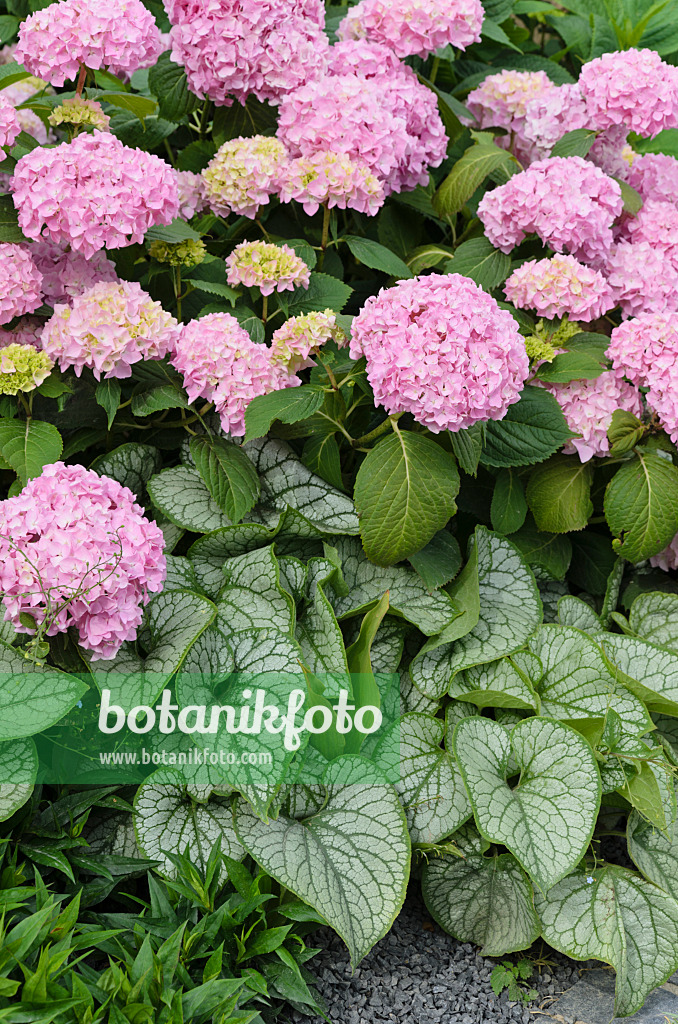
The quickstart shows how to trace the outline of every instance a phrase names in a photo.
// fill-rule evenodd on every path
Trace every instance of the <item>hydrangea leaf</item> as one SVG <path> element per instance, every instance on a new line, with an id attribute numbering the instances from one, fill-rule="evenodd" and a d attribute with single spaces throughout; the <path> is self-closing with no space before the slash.
<path id="1" fill-rule="evenodd" d="M 678 594 L 655 592 L 640 594 L 634 601 L 629 614 L 629 624 L 635 634 L 655 644 L 667 647 L 678 653 Z"/>
<path id="2" fill-rule="evenodd" d="M 510 658 L 504 658 L 484 665 L 472 667 L 455 676 L 450 687 L 450 696 L 475 704 L 478 708 L 492 707 L 514 708 L 539 712 L 540 706 L 539 698 L 525 676 Z"/>
<path id="3" fill-rule="evenodd" d="M 219 626 L 225 634 L 251 628 L 273 628 L 285 633 L 294 633 L 295 608 L 292 597 L 281 587 L 279 567 L 271 545 L 230 559 L 224 565 L 226 585 L 217 604 Z"/>
<path id="4" fill-rule="evenodd" d="M 390 928 L 404 901 L 410 865 L 410 844 L 405 816 L 394 789 L 380 780 L 377 770 L 359 758 L 341 758 L 327 769 L 324 780 L 328 788 L 328 799 L 323 809 L 303 822 L 284 817 L 264 825 L 242 800 L 236 806 L 236 830 L 239 839 L 249 854 L 270 874 L 289 890 L 317 910 L 346 943 L 355 965 Z M 365 778 L 361 783 L 336 784 L 337 773 L 353 767 L 356 774 Z"/>
<path id="5" fill-rule="evenodd" d="M 29 799 L 37 776 L 38 764 L 37 752 L 33 740 L 26 738 L 21 738 L 0 744 L 0 821 L 5 821 Z"/>
<path id="6" fill-rule="evenodd" d="M 541 920 L 543 938 L 556 949 L 577 960 L 598 959 L 611 965 L 617 971 L 614 1016 L 630 1016 L 640 1009 L 647 995 L 666 980 L 678 967 L 678 903 L 659 888 L 633 872 L 611 863 L 592 868 L 579 868 L 545 894 L 535 893 L 536 910 Z"/>
<path id="7" fill-rule="evenodd" d="M 334 544 L 341 562 L 342 572 L 348 591 L 346 595 L 330 595 L 338 620 L 363 612 L 388 590 L 390 612 L 411 622 L 428 636 L 443 630 L 458 613 L 449 595 L 443 591 L 429 592 L 423 580 L 411 567 L 402 565 L 385 568 L 374 565 L 366 559 L 359 541 L 351 538 L 337 538 Z"/>
<path id="8" fill-rule="evenodd" d="M 486 426 L 486 442 L 480 459 L 481 463 L 499 468 L 530 465 L 541 462 L 553 454 L 572 436 L 560 407 L 554 397 L 542 388 L 526 386 L 518 402 L 510 406 L 505 417 L 500 421 L 489 421 Z"/>
<path id="9" fill-rule="evenodd" d="M 678 468 L 654 451 L 638 450 L 632 461 L 623 463 L 612 478 L 606 489 L 604 502 L 605 514 L 610 530 L 617 539 L 613 543 L 615 550 L 629 561 L 638 562 L 656 554 L 668 545 L 678 530 Z"/>
<path id="10" fill-rule="evenodd" d="M 477 564 L 480 609 L 478 620 L 466 634 L 447 644 L 445 632 L 428 643 L 413 662 L 411 670 L 413 682 L 429 696 L 440 697 L 447 690 L 454 675 L 461 670 L 492 661 L 518 650 L 536 630 L 542 619 L 542 604 L 533 575 L 515 546 L 509 540 L 478 526 L 473 542 Z"/>
<path id="11" fill-rule="evenodd" d="M 256 472 L 250 460 L 240 446 L 227 441 L 223 438 L 214 438 L 204 434 L 191 438 L 190 450 L 197 469 L 212 497 L 233 523 L 238 522 L 251 510 L 259 495 L 260 486 Z"/>
<path id="12" fill-rule="evenodd" d="M 160 769 L 139 787 L 134 802 L 134 825 L 139 848 L 145 856 L 158 862 L 162 872 L 170 877 L 176 877 L 177 869 L 166 853 L 183 853 L 187 848 L 191 857 L 204 870 L 214 843 L 220 839 L 222 852 L 236 860 L 241 860 L 245 853 L 235 834 L 230 799 L 212 794 L 211 787 L 188 787 L 183 778 L 167 769 Z"/>
<path id="13" fill-rule="evenodd" d="M 146 490 L 146 484 L 150 477 L 159 472 L 162 462 L 161 452 L 156 448 L 145 444 L 129 442 L 95 459 L 90 468 L 96 471 L 99 475 L 111 477 L 132 491 L 138 499 L 142 500 Z"/>
<path id="14" fill-rule="evenodd" d="M 448 856 L 431 859 L 424 869 L 422 880 L 423 899 L 432 917 L 440 926 L 460 941 L 480 945 L 480 956 L 501 956 L 507 953 L 528 948 L 540 935 L 540 924 L 534 909 L 532 885 L 514 857 L 508 853 L 487 857 L 471 852 L 464 860 Z"/>
<path id="15" fill-rule="evenodd" d="M 394 785 L 404 807 L 412 843 L 436 843 L 456 830 L 471 816 L 472 812 L 460 773 L 453 756 L 441 745 L 445 735 L 445 725 L 440 719 L 424 714 L 408 714 L 394 724 L 393 728 L 385 735 L 378 748 L 382 754 L 386 745 L 396 747 L 396 756 L 388 758 L 388 763 L 400 763 L 400 781 Z"/>
<path id="16" fill-rule="evenodd" d="M 678 715 L 678 654 L 644 640 L 619 634 L 604 633 L 598 639 L 612 670 L 626 687 L 653 712 Z"/>
<path id="17" fill-rule="evenodd" d="M 63 450 L 63 442 L 59 431 L 51 423 L 30 419 L 25 422 L 3 419 L 0 423 L 0 452 L 3 459 L 12 467 L 23 486 L 30 479 L 40 475 L 45 465 L 53 463 L 59 459 Z"/>
<path id="18" fill-rule="evenodd" d="M 179 526 L 197 533 L 207 533 L 232 524 L 211 495 L 205 484 L 195 469 L 187 466 L 177 466 L 163 471 L 149 479 L 147 487 L 153 505 L 171 521 Z"/>
<path id="19" fill-rule="evenodd" d="M 641 735 L 651 728 L 651 722 L 642 702 L 611 674 L 598 644 L 578 630 L 547 623 L 530 643 L 530 649 L 541 661 L 543 676 L 536 687 L 541 699 L 542 713 L 559 719 L 568 720 L 604 717 L 610 708 L 618 714 L 628 732 L 635 735 Z"/>
<path id="20" fill-rule="evenodd" d="M 488 840 L 506 845 L 534 882 L 545 892 L 572 870 L 584 854 L 591 838 L 600 804 L 601 784 L 595 757 L 588 743 L 573 730 L 559 722 L 539 717 L 528 718 L 516 725 L 510 734 L 498 723 L 481 717 L 471 717 L 458 722 L 453 739 L 454 749 L 474 811 L 479 830 Z M 514 763 L 520 773 L 519 783 L 512 790 L 507 781 L 507 773 L 515 774 Z"/>
<path id="21" fill-rule="evenodd" d="M 33 663 L 24 658 L 23 653 L 0 641 L 0 741 L 30 736 L 43 731 L 60 720 L 77 702 L 87 690 L 87 686 L 75 677 L 53 668 L 39 668 Z"/>

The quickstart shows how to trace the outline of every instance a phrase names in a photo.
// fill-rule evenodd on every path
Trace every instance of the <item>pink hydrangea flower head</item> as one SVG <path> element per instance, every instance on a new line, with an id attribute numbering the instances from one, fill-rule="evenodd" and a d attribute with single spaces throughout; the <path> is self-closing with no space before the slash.
<path id="1" fill-rule="evenodd" d="M 610 288 L 602 273 L 586 266 L 570 255 L 557 255 L 551 258 L 528 261 L 516 269 L 507 280 L 504 289 L 506 298 L 517 307 L 534 309 L 542 316 L 550 318 L 568 316 L 578 320 L 588 321 L 595 320 L 614 306 L 614 299 Z"/>
<path id="2" fill-rule="evenodd" d="M 487 237 L 498 248 L 508 253 L 529 234 L 536 233 L 543 242 L 558 252 L 568 251 L 582 261 L 594 263 L 606 257 L 613 242 L 612 224 L 622 211 L 623 204 L 619 184 L 583 158 L 575 157 L 555 157 L 536 162 L 524 171 L 513 176 L 508 182 L 485 194 L 478 207 L 478 215 L 483 223 Z"/>
<path id="3" fill-rule="evenodd" d="M 25 612 L 40 625 L 50 613 L 47 636 L 65 632 L 71 625 L 78 630 L 81 645 L 92 653 L 92 660 L 113 658 L 125 640 L 134 640 L 150 595 L 161 590 L 166 574 L 163 534 L 157 525 L 145 518 L 131 491 L 114 480 L 78 465 L 68 466 L 61 462 L 49 465 L 16 496 L 0 502 L 0 585 L 7 619 L 18 632 L 31 632 L 19 619 Z"/>
<path id="4" fill-rule="evenodd" d="M 41 337 L 45 321 L 37 317 L 26 316 L 22 318 L 14 325 L 12 329 L 0 328 L 0 350 L 12 344 L 29 345 L 38 350 L 42 350 Z"/>
<path id="5" fill-rule="evenodd" d="M 100 250 L 88 260 L 82 253 L 68 249 L 66 245 L 45 240 L 32 243 L 30 251 L 36 265 L 43 276 L 44 302 L 52 306 L 65 303 L 70 304 L 71 300 L 99 282 L 118 282 L 118 277 L 115 266 Z"/>
<path id="6" fill-rule="evenodd" d="M 405 67 L 391 48 L 385 45 L 364 39 L 346 39 L 335 44 L 329 51 L 328 73 L 332 75 L 356 75 L 367 78 L 397 73 Z"/>
<path id="7" fill-rule="evenodd" d="M 0 323 L 6 323 L 15 317 L 35 311 L 42 303 L 43 294 L 42 283 L 42 276 L 27 248 L 17 244 L 3 243 L 0 246 Z"/>
<path id="8" fill-rule="evenodd" d="M 21 24 L 15 58 L 33 74 L 57 86 L 77 77 L 81 65 L 94 69 L 109 68 L 115 75 L 130 74 L 139 68 L 153 65 L 162 51 L 159 30 L 151 13 L 140 0 L 60 0 L 31 15 Z"/>
<path id="9" fill-rule="evenodd" d="M 678 265 L 668 252 L 647 241 L 631 242 L 622 240 L 613 247 L 603 267 L 604 272 L 616 300 L 625 316 L 635 316 L 644 312 L 660 312 L 678 308 Z"/>
<path id="10" fill-rule="evenodd" d="M 289 162 L 280 185 L 280 198 L 285 202 L 296 200 L 302 203 L 305 212 L 310 215 L 316 213 L 321 204 L 327 203 L 328 207 L 349 208 L 373 217 L 384 203 L 385 198 L 383 185 L 367 166 L 345 154 L 329 152 L 318 152 L 312 157 L 295 159 Z"/>
<path id="11" fill-rule="evenodd" d="M 2 99 L 7 101 L 13 106 L 21 129 L 29 134 L 41 144 L 54 141 L 55 137 L 53 132 L 47 127 L 36 113 L 29 109 L 15 109 L 21 104 L 25 102 L 39 92 L 45 89 L 48 84 L 43 81 L 32 76 L 14 83 L 4 88 L 1 93 Z"/>
<path id="12" fill-rule="evenodd" d="M 0 146 L 4 147 L 13 145 L 21 130 L 21 124 L 17 113 L 12 104 L 7 101 L 0 92 Z"/>
<path id="13" fill-rule="evenodd" d="M 624 180 L 628 178 L 630 167 L 627 157 L 628 150 L 627 143 L 627 130 L 624 125 L 610 127 L 599 134 L 590 149 L 587 158 L 607 174 L 618 179 Z"/>
<path id="14" fill-rule="evenodd" d="M 269 350 L 265 345 L 255 343 L 234 317 L 226 313 L 214 313 L 193 321 L 183 327 L 171 362 L 183 375 L 185 388 L 191 402 L 201 397 L 213 403 L 220 417 L 223 429 L 234 436 L 243 436 L 245 432 L 245 411 L 252 398 L 285 388 L 301 384 L 300 379 L 272 359 Z"/>
<path id="15" fill-rule="evenodd" d="M 586 126 L 585 105 L 577 84 L 566 84 L 559 86 L 550 83 L 550 88 L 535 89 L 534 94 L 525 100 L 524 108 L 513 130 L 516 132 L 515 146 L 516 154 L 521 162 L 529 163 L 548 157 L 554 145 L 566 133 Z M 507 145 L 505 139 L 496 139 L 500 144 Z"/>
<path id="16" fill-rule="evenodd" d="M 463 50 L 473 43 L 479 41 L 484 14 L 479 0 L 399 0 L 398 4 L 386 0 L 362 0 L 351 9 L 339 25 L 338 36 L 343 39 L 367 39 L 387 45 L 401 58 L 417 55 L 423 58 L 448 44 Z"/>
<path id="17" fill-rule="evenodd" d="M 636 215 L 625 219 L 622 226 L 622 237 L 633 243 L 647 242 L 657 249 L 663 250 L 678 261 L 678 207 L 672 203 L 660 200 L 648 199 Z"/>
<path id="18" fill-rule="evenodd" d="M 660 568 L 665 571 L 678 569 L 678 534 L 676 534 L 669 544 L 663 551 L 649 559 L 651 566 Z"/>
<path id="19" fill-rule="evenodd" d="M 261 241 L 245 241 L 236 246 L 226 260 L 226 265 L 228 269 L 227 282 L 233 286 L 257 287 L 264 296 L 270 295 L 275 291 L 293 290 L 298 287 L 308 288 L 310 281 L 310 270 L 301 258 L 287 244 L 278 245 Z"/>
<path id="20" fill-rule="evenodd" d="M 653 137 L 663 129 L 676 127 L 678 106 L 678 80 L 673 67 L 663 62 L 656 51 L 648 49 L 633 49 L 603 54 L 583 66 L 578 83 L 585 101 L 590 127 L 597 129 L 605 129 L 620 125 L 643 136 Z"/>
<path id="21" fill-rule="evenodd" d="M 656 413 L 675 444 L 678 440 L 678 312 L 662 312 L 658 313 L 644 313 L 623 323 L 612 331 L 608 355 L 618 373 L 623 374 L 636 385 L 647 389 L 647 403 Z"/>
<path id="22" fill-rule="evenodd" d="M 627 177 L 628 182 L 641 196 L 645 200 L 653 199 L 659 201 L 678 203 L 678 159 L 669 155 L 658 153 L 647 154 L 634 156 Z"/>
<path id="23" fill-rule="evenodd" d="M 324 16 L 317 4 L 299 4 L 292 0 L 207 0 L 201 3 L 167 2 L 171 22 L 172 60 L 184 66 L 191 92 L 206 96 L 219 105 L 230 105 L 235 99 L 244 104 L 250 95 L 277 105 L 282 96 L 316 74 L 325 72 L 329 42 L 323 30 Z"/>
<path id="24" fill-rule="evenodd" d="M 332 310 L 328 309 L 323 312 L 315 311 L 290 318 L 274 332 L 271 340 L 270 357 L 273 362 L 287 368 L 290 373 L 296 373 L 313 363 L 310 357 L 318 352 L 326 342 L 333 340 L 341 347 L 347 340 L 342 328 L 338 326 L 335 315 Z"/>
<path id="25" fill-rule="evenodd" d="M 131 375 L 131 365 L 143 359 L 159 359 L 173 351 L 179 335 L 177 321 L 134 282 L 121 281 L 116 283 L 104 282 L 97 284 L 73 299 L 71 306 L 58 304 L 42 333 L 42 347 L 64 370 L 72 365 L 78 377 L 85 366 L 89 367 L 97 378 L 125 378 Z"/>
<path id="26" fill-rule="evenodd" d="M 507 69 L 487 76 L 482 83 L 468 94 L 465 105 L 475 119 L 475 123 L 470 119 L 463 119 L 475 127 L 482 129 L 493 127 L 503 128 L 510 134 L 496 137 L 497 144 L 504 148 L 511 147 L 520 161 L 529 163 L 548 154 L 558 135 L 549 146 L 547 140 L 541 152 L 538 143 L 543 134 L 542 128 L 548 128 L 549 134 L 557 134 L 557 119 L 554 115 L 553 106 L 561 108 L 550 99 L 552 93 L 560 98 L 559 90 L 543 71 L 530 72 Z M 528 111 L 531 119 L 532 138 L 526 137 L 525 128 Z M 535 132 L 533 125 L 534 120 L 540 122 Z"/>
<path id="27" fill-rule="evenodd" d="M 594 456 L 603 456 L 609 453 L 609 442 L 607 434 L 615 410 L 622 409 L 640 418 L 643 411 L 642 399 L 639 391 L 614 370 L 609 370 L 592 380 L 579 380 L 564 384 L 541 384 L 558 400 L 570 430 L 582 436 L 574 438 L 563 447 L 564 454 L 578 453 L 581 462 L 587 462 Z"/>
<path id="28" fill-rule="evenodd" d="M 463 429 L 476 422 L 503 418 L 509 406 L 517 401 L 529 370 L 528 356 L 514 317 L 470 279 L 456 274 L 434 274 L 402 281 L 370 298 L 352 324 L 350 358 L 366 357 L 368 378 L 374 390 L 375 400 L 390 413 L 411 412 L 417 421 L 434 432 Z"/>
<path id="29" fill-rule="evenodd" d="M 179 209 L 179 216 L 186 220 L 190 220 L 195 214 L 202 212 L 207 204 L 205 189 L 205 184 L 201 175 L 190 171 L 174 171 L 178 191 Z"/>
<path id="30" fill-rule="evenodd" d="M 233 212 L 239 215 L 255 218 L 260 207 L 268 204 L 271 195 L 277 192 L 288 159 L 284 145 L 278 139 L 261 135 L 248 138 L 242 137 L 225 142 L 202 173 L 207 203 L 214 212 L 225 217 Z"/>
<path id="31" fill-rule="evenodd" d="M 13 198 L 21 228 L 28 238 L 37 239 L 43 236 L 58 242 L 66 242 L 89 258 L 104 247 L 117 248 L 141 242 L 147 230 L 153 225 L 170 223 L 178 214 L 178 191 L 173 171 L 164 161 L 146 152 L 125 146 L 113 134 L 96 131 L 92 134 L 80 134 L 70 143 L 63 143 L 51 149 L 36 148 L 18 161 L 12 182 Z"/>

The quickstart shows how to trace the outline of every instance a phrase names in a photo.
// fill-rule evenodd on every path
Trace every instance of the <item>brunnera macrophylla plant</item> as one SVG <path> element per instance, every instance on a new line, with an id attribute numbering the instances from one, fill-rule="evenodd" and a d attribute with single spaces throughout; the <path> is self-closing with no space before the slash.
<path id="1" fill-rule="evenodd" d="M 171 1 L 61 0 L 48 6 L 7 0 L 0 82 L 0 285 L 0 580 L 5 611 L 0 647 L 0 813 L 11 820 L 46 764 L 60 778 L 107 782 L 97 756 L 97 706 L 104 689 L 125 709 L 152 704 L 166 688 L 180 704 L 200 676 L 208 699 L 221 699 L 236 674 L 297 676 L 314 705 L 337 697 L 327 680 L 348 679 L 356 708 L 393 699 L 379 688 L 383 674 L 400 678 L 400 713 L 382 734 L 350 741 L 335 727 L 259 777 L 194 784 L 167 768 L 131 766 L 126 781 L 138 786 L 133 816 L 112 822 L 108 844 L 125 853 L 136 846 L 170 877 L 184 848 L 205 865 L 217 839 L 232 861 L 250 857 L 339 932 L 356 962 L 386 933 L 400 909 L 412 865 L 432 916 L 454 935 L 498 956 L 529 947 L 539 936 L 572 957 L 607 961 L 617 970 L 617 1014 L 628 1015 L 678 966 L 678 895 L 675 776 L 678 759 L 678 153 L 677 12 L 628 1 L 617 18 L 601 3 L 530 4 L 528 0 L 363 0 L 346 8 L 313 0 Z M 398 779 L 379 774 L 377 755 L 396 752 Z M 609 832 L 626 838 L 627 859 L 609 845 Z"/>

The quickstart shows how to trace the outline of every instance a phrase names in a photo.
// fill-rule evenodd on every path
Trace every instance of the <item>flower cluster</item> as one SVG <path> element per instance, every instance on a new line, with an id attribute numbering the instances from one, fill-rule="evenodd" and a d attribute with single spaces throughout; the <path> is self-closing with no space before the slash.
<path id="1" fill-rule="evenodd" d="M 13 106 L 21 129 L 34 138 L 41 144 L 54 141 L 53 133 L 48 129 L 40 118 L 32 109 L 15 109 L 21 104 L 25 102 L 38 92 L 45 88 L 46 82 L 32 76 L 11 84 L 2 90 L 2 98 Z"/>
<path id="2" fill-rule="evenodd" d="M 66 98 L 61 105 L 53 109 L 48 118 L 49 122 L 54 128 L 64 124 L 76 127 L 89 127 L 103 131 L 109 131 L 110 119 L 98 102 L 84 99 L 80 97 Z"/>
<path id="3" fill-rule="evenodd" d="M 373 217 L 385 202 L 384 186 L 365 164 L 341 153 L 321 151 L 311 157 L 294 159 L 287 166 L 280 188 L 280 197 L 285 203 L 295 199 L 300 202 L 307 214 L 312 215 L 318 211 L 320 205 L 326 203 L 328 207 L 350 208 Z"/>
<path id="4" fill-rule="evenodd" d="M 614 370 L 609 370 L 592 380 L 576 380 L 566 384 L 541 384 L 557 399 L 571 431 L 578 435 L 565 445 L 563 450 L 566 454 L 576 452 L 582 462 L 587 462 L 594 456 L 603 456 L 609 452 L 609 442 L 607 432 L 611 424 L 613 414 L 618 408 L 640 417 L 643 410 L 641 395 L 635 387 L 623 380 L 623 376 Z"/>
<path id="5" fill-rule="evenodd" d="M 190 171 L 175 171 L 174 175 L 178 191 L 179 215 L 189 221 L 195 214 L 200 212 L 206 207 L 207 203 L 205 184 L 201 175 Z"/>
<path id="6" fill-rule="evenodd" d="M 400 57 L 417 55 L 423 58 L 447 45 L 463 50 L 480 39 L 484 12 L 479 0 L 399 0 L 398 4 L 386 0 L 361 0 L 356 6 L 352 7 L 339 26 L 338 34 L 341 39 L 368 39 L 388 46 Z"/>
<path id="7" fill-rule="evenodd" d="M 0 95 L 0 146 L 4 147 L 13 145 L 22 128 L 18 115 L 12 104 Z"/>
<path id="8" fill-rule="evenodd" d="M 166 1 L 166 7 L 173 26 L 170 33 L 173 60 L 184 66 L 191 91 L 209 98 L 219 105 L 230 105 L 234 98 L 244 104 L 249 95 L 277 104 L 283 95 L 325 68 L 329 45 L 324 30 L 324 10 L 316 3 L 300 4 L 293 0 L 207 0 L 203 3 Z"/>
<path id="9" fill-rule="evenodd" d="M 574 156 L 566 158 L 556 157 L 536 162 L 526 170 L 515 175 L 505 184 L 487 193 L 478 205 L 478 213 L 490 241 L 504 252 L 509 252 L 529 234 L 535 233 L 556 252 L 566 251 L 585 262 L 604 260 L 613 243 L 612 224 L 622 211 L 623 204 L 619 184 L 583 158 Z"/>
<path id="10" fill-rule="evenodd" d="M 678 267 L 667 252 L 648 241 L 631 242 L 622 241 L 614 246 L 604 265 L 604 272 L 617 302 L 626 316 L 636 316 L 643 312 L 658 312 L 675 309 L 678 304 Z"/>
<path id="11" fill-rule="evenodd" d="M 47 620 L 46 635 L 51 636 L 75 626 L 83 647 L 92 652 L 93 660 L 113 658 L 124 641 L 134 639 L 150 594 L 161 590 L 166 573 L 163 534 L 157 525 L 145 518 L 131 491 L 114 480 L 79 466 L 67 466 L 60 462 L 46 466 L 41 476 L 30 480 L 18 496 L 0 502 L 0 585 L 6 610 L 5 617 L 19 633 L 30 631 L 21 621 L 22 614 L 30 614 L 38 625 Z"/>
<path id="12" fill-rule="evenodd" d="M 162 50 L 159 30 L 151 13 L 140 0 L 59 0 L 27 17 L 21 26 L 15 57 L 32 74 L 45 79 L 57 87 L 76 77 L 81 66 L 93 69 L 109 68 L 114 74 L 131 73 L 138 69 L 154 64 Z"/>
<path id="13" fill-rule="evenodd" d="M 191 268 L 203 262 L 207 253 L 205 243 L 200 240 L 187 239 L 180 242 L 174 243 L 157 240 L 152 241 L 149 247 L 149 255 L 160 263 L 164 263 L 175 267 L 180 266 Z"/>
<path id="14" fill-rule="evenodd" d="M 447 429 L 457 431 L 479 421 L 503 418 L 509 406 L 517 401 L 529 369 L 525 346 L 512 315 L 500 308 L 494 299 L 469 279 L 456 274 L 427 276 L 403 281 L 369 299 L 353 322 L 350 352 L 351 358 L 366 357 L 368 378 L 374 390 L 376 400 L 390 413 L 410 411 L 416 420 L 435 432 Z"/>
<path id="15" fill-rule="evenodd" d="M 310 272 L 308 266 L 287 244 L 277 245 L 260 241 L 251 242 L 245 241 L 236 246 L 226 260 L 226 265 L 228 269 L 227 280 L 230 285 L 243 285 L 247 287 L 257 287 L 264 296 L 298 287 L 308 288 L 310 280 Z"/>
<path id="16" fill-rule="evenodd" d="M 647 389 L 647 400 L 650 407 L 655 410 L 674 443 L 678 443 L 678 312 L 644 313 L 623 323 L 612 331 L 608 355 L 617 372 L 626 376 L 633 384 Z"/>
<path id="17" fill-rule="evenodd" d="M 287 162 L 287 155 L 284 146 L 278 139 L 259 135 L 248 138 L 237 138 L 224 143 L 202 173 L 207 203 L 214 212 L 225 217 L 231 212 L 252 218 L 256 217 L 259 208 L 267 204 L 271 195 L 279 190 L 282 174 Z"/>
<path id="18" fill-rule="evenodd" d="M 101 252 L 97 252 L 89 260 L 80 252 L 68 249 L 65 243 L 56 243 L 45 240 L 33 243 L 30 248 L 30 252 L 38 269 L 42 275 L 42 287 L 45 303 L 53 306 L 59 303 L 70 303 L 72 299 L 98 283 L 119 281 L 114 264 Z"/>
<path id="19" fill-rule="evenodd" d="M 130 376 L 132 364 L 143 359 L 159 359 L 173 351 L 178 337 L 178 322 L 143 291 L 138 283 L 123 281 L 117 283 L 100 283 L 73 299 L 72 306 L 57 305 L 42 334 L 42 348 L 64 369 L 72 366 L 79 377 L 84 367 L 91 368 L 95 376 L 123 378 Z"/>
<path id="20" fill-rule="evenodd" d="M 235 436 L 245 435 L 245 411 L 252 398 L 274 391 L 301 384 L 300 379 L 272 359 L 268 347 L 254 342 L 234 317 L 226 313 L 213 313 L 191 322 L 182 329 L 171 363 L 182 373 L 186 390 L 191 402 L 201 397 L 213 403 L 220 417 L 223 429 Z"/>
<path id="21" fill-rule="evenodd" d="M 11 243 L 1 243 L 0 248 L 0 323 L 6 323 L 15 317 L 35 311 L 42 304 L 43 292 L 43 278 L 30 253 L 26 247 Z"/>
<path id="22" fill-rule="evenodd" d="M 346 340 L 344 332 L 337 324 L 336 316 L 329 308 L 323 312 L 315 311 L 290 318 L 274 332 L 271 340 L 270 357 L 273 363 L 283 366 L 291 373 L 296 373 L 313 363 L 309 357 L 317 353 L 325 342 L 332 340 L 342 346 Z"/>
<path id="23" fill-rule="evenodd" d="M 621 126 L 640 135 L 653 137 L 661 130 L 678 126 L 678 73 L 674 67 L 665 63 L 655 51 L 647 49 L 639 50 L 632 49 L 605 54 L 583 65 L 578 84 L 585 102 L 588 125 L 594 129 L 605 129 L 615 126 Z"/>
<path id="24" fill-rule="evenodd" d="M 568 316 L 586 321 L 597 319 L 615 305 L 612 293 L 602 273 L 586 266 L 570 255 L 557 255 L 549 259 L 532 260 L 523 264 L 514 271 L 506 282 L 504 291 L 507 299 L 518 307 L 535 309 L 540 315 L 550 318 Z"/>
<path id="25" fill-rule="evenodd" d="M 627 177 L 628 184 L 638 192 L 643 200 L 651 199 L 674 203 L 678 202 L 678 160 L 670 155 L 652 153 L 643 155 L 634 155 Z"/>
<path id="26" fill-rule="evenodd" d="M 14 325 L 12 329 L 0 328 L 0 349 L 16 344 L 23 346 L 28 345 L 39 351 L 42 347 L 41 337 L 45 322 L 37 317 L 26 316 L 22 318 Z"/>
<path id="27" fill-rule="evenodd" d="M 43 352 L 28 344 L 12 343 L 0 349 L 0 394 L 7 395 L 15 395 L 19 392 L 28 392 L 33 390 L 41 384 L 49 375 L 54 365 L 53 361 Z"/>
<path id="28" fill-rule="evenodd" d="M 649 559 L 651 566 L 662 568 L 665 572 L 673 569 L 678 569 L 678 534 L 676 534 L 669 544 L 663 551 Z"/>
<path id="29" fill-rule="evenodd" d="M 104 247 L 115 248 L 141 242 L 148 228 L 156 224 L 168 224 L 178 213 L 177 185 L 171 168 L 159 158 L 143 151 L 125 146 L 113 134 L 96 131 L 92 134 L 81 134 L 72 143 L 63 143 L 51 149 L 37 148 L 19 159 L 12 181 L 13 198 L 21 228 L 27 237 L 37 239 L 43 234 L 57 242 L 66 242 L 89 257 Z"/>

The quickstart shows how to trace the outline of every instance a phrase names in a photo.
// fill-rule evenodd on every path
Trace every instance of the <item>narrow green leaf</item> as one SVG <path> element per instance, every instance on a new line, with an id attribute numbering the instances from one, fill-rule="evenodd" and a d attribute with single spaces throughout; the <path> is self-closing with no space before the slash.
<path id="1" fill-rule="evenodd" d="M 120 403 L 121 391 L 121 386 L 118 378 L 111 378 L 100 381 L 97 385 L 95 392 L 95 398 L 98 404 L 105 410 L 107 417 L 108 429 L 110 430 Z"/>
<path id="2" fill-rule="evenodd" d="M 382 271 L 399 279 L 413 277 L 412 272 L 405 262 L 383 245 L 370 239 L 356 236 L 347 236 L 345 240 L 351 252 L 361 263 L 370 268 Z"/>
<path id="3" fill-rule="evenodd" d="M 233 523 L 239 522 L 251 509 L 258 499 L 260 488 L 259 478 L 251 461 L 241 447 L 224 439 L 203 435 L 191 438 L 190 451 L 198 471 L 215 501 Z"/>

